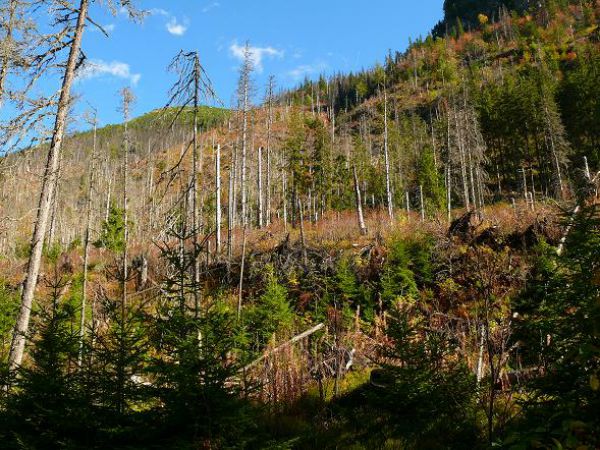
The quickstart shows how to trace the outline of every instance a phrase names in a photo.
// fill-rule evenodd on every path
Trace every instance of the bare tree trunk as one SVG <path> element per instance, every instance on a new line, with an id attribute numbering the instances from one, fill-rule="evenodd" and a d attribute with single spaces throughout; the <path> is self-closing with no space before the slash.
<path id="1" fill-rule="evenodd" d="M 23 358 L 26 335 L 28 331 L 31 309 L 41 264 L 43 245 L 52 198 L 52 187 L 56 178 L 67 118 L 71 97 L 71 89 L 80 53 L 81 44 L 89 7 L 89 0 L 81 0 L 79 8 L 77 21 L 64 74 L 51 143 L 41 189 L 36 223 L 33 234 L 26 281 L 21 300 L 21 305 L 18 314 L 9 356 L 9 365 L 12 371 L 20 366 Z"/>
<path id="2" fill-rule="evenodd" d="M 393 220 L 393 201 L 391 188 L 390 169 L 389 147 L 388 142 L 388 128 L 387 105 L 387 93 L 384 85 L 384 154 L 385 160 L 386 182 L 386 190 L 388 213 L 390 220 Z"/>
<path id="3" fill-rule="evenodd" d="M 357 174 L 355 165 L 353 167 L 353 171 L 354 183 L 356 199 L 356 206 L 359 230 L 362 235 L 367 235 L 367 230 L 364 219 L 362 206 L 361 193 L 359 186 Z"/>
<path id="4" fill-rule="evenodd" d="M 584 174 L 586 178 L 586 179 L 591 180 L 591 174 L 588 161 L 587 156 L 585 156 L 583 157 L 584 161 Z"/>
<path id="5" fill-rule="evenodd" d="M 308 257 L 307 252 L 306 239 L 304 225 L 304 216 L 303 205 L 299 196 L 297 201 L 298 205 L 300 220 L 300 230 L 302 250 L 303 260 L 304 265 L 307 266 L 308 264 Z"/>
<path id="6" fill-rule="evenodd" d="M 263 186 L 262 163 L 262 157 L 263 147 L 259 147 L 258 150 L 257 180 L 258 198 L 258 227 L 262 228 L 264 224 L 264 215 L 263 192 Z"/>
<path id="7" fill-rule="evenodd" d="M 222 243 L 221 238 L 221 224 L 222 220 L 221 207 L 221 161 L 221 156 L 220 145 L 216 145 L 215 164 L 215 181 L 216 189 L 215 212 L 215 223 L 216 245 L 215 251 L 218 256 L 221 252 L 221 247 Z"/>
<path id="8" fill-rule="evenodd" d="M 86 218 L 86 224 L 84 236 L 83 280 L 80 314 L 79 345 L 78 366 L 81 367 L 83 359 L 83 353 L 86 319 L 88 274 L 90 240 L 92 216 L 92 196 L 94 188 L 96 159 L 97 133 L 97 123 L 94 117 L 93 146 L 91 160 L 91 167 L 89 175 L 89 183 L 87 195 Z"/>
<path id="9" fill-rule="evenodd" d="M 544 108 L 547 124 L 546 138 L 548 142 L 549 141 L 552 154 L 553 161 L 555 173 L 555 181 L 556 187 L 558 191 L 558 195 L 560 200 L 564 200 L 564 188 L 562 176 L 561 165 L 558 152 L 556 146 L 555 140 L 554 133 L 551 126 L 551 120 L 549 110 L 547 105 L 545 103 Z"/>
<path id="10" fill-rule="evenodd" d="M 106 171 L 108 180 L 107 181 L 107 193 L 105 207 L 104 221 L 108 221 L 109 217 L 110 207 L 111 192 L 112 182 L 112 176 L 110 172 L 109 165 L 109 161 L 107 156 L 106 166 L 107 165 Z"/>
<path id="11" fill-rule="evenodd" d="M 335 129 L 336 119 L 334 105 L 332 100 L 331 115 L 331 138 L 332 148 L 335 144 Z"/>
<path id="12" fill-rule="evenodd" d="M 425 220 L 425 207 L 424 202 L 423 187 L 421 184 L 419 187 L 420 204 L 421 220 L 423 223 Z"/>
<path id="13" fill-rule="evenodd" d="M 237 312 L 237 319 L 240 320 L 241 318 L 242 307 L 243 297 L 243 283 L 245 266 L 245 262 L 247 239 L 247 228 L 245 225 L 243 228 L 243 238 L 242 249 L 240 274 L 238 299 Z"/>
<path id="14" fill-rule="evenodd" d="M 241 74 L 240 85 L 242 100 L 242 149 L 241 172 L 241 191 L 242 213 L 242 222 L 245 226 L 248 221 L 248 201 L 247 178 L 247 160 L 248 138 L 248 119 L 250 100 L 250 76 L 252 69 L 252 63 L 249 45 L 247 42 L 244 53 L 244 62 Z"/>
<path id="15" fill-rule="evenodd" d="M 288 230 L 287 229 L 288 220 L 287 207 L 287 182 L 286 173 L 285 169 L 282 169 L 282 205 L 283 213 L 284 229 Z"/>
<path id="16" fill-rule="evenodd" d="M 194 93 L 193 104 L 194 108 L 192 154 L 192 187 L 191 191 L 192 199 L 192 222 L 193 242 L 194 248 L 193 252 L 194 262 L 193 272 L 194 282 L 193 292 L 194 302 L 194 311 L 197 318 L 199 313 L 200 303 L 199 291 L 200 281 L 199 239 L 200 227 L 200 206 L 198 201 L 199 193 L 198 179 L 199 167 L 198 142 L 198 114 L 201 74 L 201 68 L 198 54 L 194 53 Z"/>
<path id="17" fill-rule="evenodd" d="M 228 266 L 232 265 L 231 264 L 231 260 L 233 255 L 233 234 L 234 220 L 235 198 L 234 194 L 235 184 L 235 159 L 234 155 L 232 155 L 229 173 L 229 181 L 228 204 L 228 237 L 227 248 Z M 232 146 L 232 152 L 235 152 L 235 146 Z"/>
<path id="18" fill-rule="evenodd" d="M 266 224 L 271 225 L 271 197 L 272 185 L 271 181 L 272 177 L 271 156 L 272 126 L 273 124 L 273 101 L 274 79 L 272 75 L 269 79 L 268 96 L 268 107 L 267 130 L 267 168 L 266 191 Z"/>
<path id="19" fill-rule="evenodd" d="M 446 197 L 448 221 L 450 224 L 452 221 L 452 187 L 451 168 L 449 164 L 446 170 L 447 183 L 446 188 Z"/>
<path id="20" fill-rule="evenodd" d="M 471 210 L 469 187 L 468 183 L 467 166 L 466 159 L 463 136 L 461 125 L 459 122 L 458 116 L 455 109 L 454 114 L 454 119 L 457 136 L 457 143 L 459 154 L 459 158 L 461 174 L 463 189 L 464 203 L 467 210 Z"/>
<path id="21" fill-rule="evenodd" d="M 478 384 L 483 378 L 484 370 L 484 366 L 483 362 L 485 341 L 485 331 L 483 326 L 481 326 L 479 349 L 478 361 L 476 377 Z"/>
<path id="22" fill-rule="evenodd" d="M 526 204 L 528 201 L 528 191 L 526 175 L 526 171 L 524 167 L 521 168 L 522 173 L 523 187 L 523 193 Z"/>
<path id="23" fill-rule="evenodd" d="M 130 116 L 130 106 L 134 99 L 133 94 L 127 87 L 121 91 L 122 97 L 122 106 L 124 122 L 124 141 L 123 164 L 123 190 L 122 194 L 123 208 L 123 235 L 122 276 L 121 284 L 122 294 L 122 302 L 121 306 L 122 320 L 124 320 L 127 303 L 128 260 L 129 223 L 129 198 L 128 194 L 129 164 L 129 133 L 128 124 Z"/>
<path id="24" fill-rule="evenodd" d="M 58 169 L 54 184 L 52 188 L 52 200 L 50 218 L 50 224 L 49 229 L 46 236 L 46 243 L 49 249 L 51 247 L 55 239 L 55 235 L 57 216 L 58 187 L 58 185 L 61 169 L 61 164 L 59 160 Z"/>
<path id="25" fill-rule="evenodd" d="M 476 193 L 476 187 L 475 183 L 474 170 L 472 154 L 471 149 L 467 149 L 468 162 L 469 172 L 469 176 L 472 204 L 475 211 L 478 211 L 478 203 Z"/>

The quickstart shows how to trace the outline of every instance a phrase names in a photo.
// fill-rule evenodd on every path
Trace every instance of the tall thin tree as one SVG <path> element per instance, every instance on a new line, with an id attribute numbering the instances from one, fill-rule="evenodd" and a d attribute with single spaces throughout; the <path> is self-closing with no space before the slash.
<path id="1" fill-rule="evenodd" d="M 248 218 L 248 197 L 247 174 L 247 164 L 249 116 L 251 105 L 251 76 L 254 69 L 253 55 L 249 43 L 247 42 L 244 49 L 244 59 L 240 71 L 240 75 L 238 88 L 239 106 L 241 110 L 242 118 L 241 181 L 242 224 L 247 224 Z"/>
<path id="2" fill-rule="evenodd" d="M 65 129 L 67 114 L 71 100 L 71 90 L 80 56 L 81 44 L 89 7 L 89 0 L 81 0 L 76 14 L 77 19 L 73 30 L 74 34 L 70 47 L 69 54 L 65 68 L 56 115 L 53 133 L 42 183 L 38 208 L 37 218 L 33 234 L 26 278 L 21 300 L 21 303 L 13 336 L 9 358 L 9 363 L 12 370 L 21 365 L 24 352 L 26 335 L 29 325 L 31 310 L 41 264 L 43 246 L 52 200 L 53 187 L 56 179 Z"/>
<path id="3" fill-rule="evenodd" d="M 86 22 L 90 20 L 88 16 L 90 0 L 80 0 L 75 4 L 67 0 L 46 0 L 41 3 L 49 6 L 49 13 L 56 15 L 54 22 L 59 29 L 52 35 L 50 48 L 37 57 L 38 76 L 46 67 L 57 67 L 61 69 L 62 80 L 58 95 L 57 107 L 54 119 L 54 125 L 41 187 L 36 220 L 32 237 L 27 273 L 9 355 L 9 367 L 14 369 L 21 365 L 24 353 L 26 334 L 28 330 L 32 305 L 41 265 L 44 240 L 46 234 L 54 187 L 58 173 L 59 164 L 67 122 L 67 117 L 71 102 L 71 91 L 77 69 L 84 61 L 81 51 L 83 34 L 86 27 Z M 133 18 L 139 17 L 140 13 L 134 8 L 132 0 L 120 0 L 119 5 Z M 21 124 L 32 120 L 35 115 L 29 111 L 17 117 L 10 129 L 20 128 Z M 61 50 L 68 50 L 68 55 L 65 64 L 56 61 Z M 115 3 L 111 0 L 107 4 L 116 13 Z M 51 105 L 55 102 L 49 101 L 44 105 Z"/>
<path id="4" fill-rule="evenodd" d="M 387 95 L 387 90 L 384 81 L 384 150 L 385 165 L 386 179 L 386 197 L 387 203 L 388 213 L 390 220 L 393 220 L 393 200 L 391 188 L 390 165 L 388 127 L 388 118 Z"/>
<path id="5" fill-rule="evenodd" d="M 90 116 L 88 121 L 93 126 L 93 141 L 90 170 L 88 180 L 88 186 L 86 202 L 86 221 L 84 233 L 84 247 L 82 292 L 80 312 L 79 346 L 78 365 L 81 366 L 83 358 L 83 354 L 85 333 L 87 308 L 88 275 L 89 265 L 89 254 L 93 208 L 92 209 L 93 199 L 93 195 L 96 171 L 97 137 L 97 113 L 95 110 L 92 116 Z"/>

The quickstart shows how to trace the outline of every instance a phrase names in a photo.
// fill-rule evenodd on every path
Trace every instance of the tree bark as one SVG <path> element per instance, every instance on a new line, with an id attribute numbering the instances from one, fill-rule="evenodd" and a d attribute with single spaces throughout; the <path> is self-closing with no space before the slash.
<path id="1" fill-rule="evenodd" d="M 216 189 L 215 212 L 215 224 L 216 246 L 215 251 L 218 256 L 221 252 L 221 248 L 222 244 L 221 235 L 222 220 L 221 207 L 221 152 L 220 145 L 216 145 L 215 164 L 215 181 Z"/>
<path id="2" fill-rule="evenodd" d="M 271 181 L 272 177 L 271 170 L 272 170 L 271 163 L 271 144 L 272 136 L 273 114 L 273 99 L 274 77 L 269 77 L 268 98 L 268 107 L 267 130 L 267 152 L 266 161 L 267 165 L 266 170 L 267 170 L 266 187 L 266 224 L 271 225 L 271 195 L 272 185 Z"/>
<path id="3" fill-rule="evenodd" d="M 67 62 L 64 73 L 53 133 L 41 189 L 36 223 L 34 229 L 28 266 L 27 276 L 24 287 L 9 356 L 9 366 L 12 371 L 22 364 L 25 345 L 26 335 L 28 331 L 32 304 L 40 270 L 44 239 L 46 232 L 52 197 L 53 186 L 58 174 L 58 167 L 65 130 L 67 116 L 71 99 L 71 90 L 80 53 L 82 39 L 88 12 L 89 0 L 81 0 L 73 39 L 70 48 Z"/>
<path id="4" fill-rule="evenodd" d="M 362 206 L 361 193 L 359 186 L 357 174 L 355 165 L 353 168 L 353 174 L 355 191 L 356 199 L 356 207 L 359 229 L 361 235 L 367 235 L 367 230 L 364 219 Z"/>
<path id="5" fill-rule="evenodd" d="M 388 128 L 387 105 L 387 93 L 384 85 L 384 154 L 385 160 L 386 182 L 386 190 L 388 213 L 390 220 L 393 220 L 393 201 L 391 189 L 390 168 L 390 164 L 388 138 Z"/>
<path id="6" fill-rule="evenodd" d="M 446 170 L 447 183 L 446 184 L 446 197 L 447 209 L 448 223 L 452 223 L 452 189 L 451 168 L 449 164 Z"/>
<path id="7" fill-rule="evenodd" d="M 257 178 L 258 200 L 258 227 L 262 228 L 264 224 L 264 215 L 263 190 L 262 157 L 263 147 L 259 147 L 258 150 Z"/>
<path id="8" fill-rule="evenodd" d="M 237 319 L 239 320 L 241 319 L 243 296 L 243 283 L 245 266 L 245 262 L 247 239 L 247 228 L 245 225 L 243 228 L 243 238 L 242 249 L 240 274 L 239 287 L 238 297 L 237 314 Z"/>

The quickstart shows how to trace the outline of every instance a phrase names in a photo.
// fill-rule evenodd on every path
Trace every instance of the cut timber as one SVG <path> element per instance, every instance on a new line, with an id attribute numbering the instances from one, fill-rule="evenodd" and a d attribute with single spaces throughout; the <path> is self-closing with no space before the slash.
<path id="1" fill-rule="evenodd" d="M 266 352 L 260 357 L 247 365 L 242 369 L 241 368 L 240 372 L 244 372 L 250 368 L 256 365 L 271 355 L 278 352 L 287 347 L 307 337 L 324 328 L 324 323 L 319 323 L 319 324 L 308 330 L 294 337 L 288 341 L 278 346 L 273 349 Z"/>

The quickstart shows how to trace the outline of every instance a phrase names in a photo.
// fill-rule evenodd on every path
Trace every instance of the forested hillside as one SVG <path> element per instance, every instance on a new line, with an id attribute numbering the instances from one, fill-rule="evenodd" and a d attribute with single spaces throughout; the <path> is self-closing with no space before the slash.
<path id="1" fill-rule="evenodd" d="M 252 54 L 246 45 L 235 107 L 226 108 L 217 100 L 198 53 L 178 53 L 169 68 L 179 77 L 164 108 L 134 119 L 129 116 L 134 97 L 128 88 L 121 91 L 123 123 L 99 128 L 94 110 L 86 116 L 86 132 L 70 133 L 69 78 L 77 75 L 78 35 L 87 18 L 87 0 L 60 11 L 69 32 L 52 41 L 43 58 L 18 39 L 39 32 L 25 20 L 29 2 L 3 1 L 0 101 L 12 103 L 16 116 L 2 125 L 2 143 L 8 146 L 35 132 L 35 121 L 44 117 L 22 83 L 4 87 L 12 70 L 26 79 L 64 55 L 64 79 L 59 98 L 47 103 L 56 124 L 51 138 L 38 137 L 30 147 L 14 149 L 0 159 L 0 447 L 6 448 L 515 448 L 591 449 L 600 447 L 600 171 L 600 4 L 596 1 L 445 1 L 443 20 L 424 38 L 418 38 L 403 52 L 390 53 L 381 64 L 361 72 L 307 79 L 294 89 L 278 89 L 274 76 L 267 86 L 255 86 Z M 138 12 L 131 2 L 120 2 L 134 19 Z"/>

